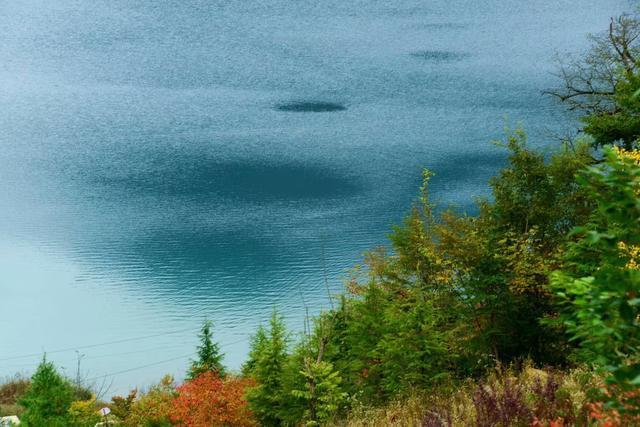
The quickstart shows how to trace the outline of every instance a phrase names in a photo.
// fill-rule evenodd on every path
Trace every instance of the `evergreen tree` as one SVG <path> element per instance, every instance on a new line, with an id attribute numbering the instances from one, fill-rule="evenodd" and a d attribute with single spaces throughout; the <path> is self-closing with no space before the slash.
<path id="1" fill-rule="evenodd" d="M 31 383 L 24 396 L 20 399 L 19 403 L 25 407 L 25 412 L 22 414 L 21 419 L 24 425 L 36 427 L 64 427 L 70 425 L 69 414 L 69 409 L 74 399 L 73 388 L 69 382 L 58 373 L 53 363 L 47 361 L 45 356 L 31 379 Z"/>
<path id="2" fill-rule="evenodd" d="M 267 335 L 264 327 L 261 323 L 256 331 L 256 332 L 251 338 L 250 349 L 247 360 L 242 367 L 242 374 L 245 376 L 253 376 L 256 366 L 258 360 L 261 355 L 262 354 L 267 343 Z"/>
<path id="3" fill-rule="evenodd" d="M 213 323 L 209 320 L 205 320 L 201 329 L 201 332 L 199 336 L 200 341 L 200 345 L 197 347 L 198 359 L 193 361 L 187 375 L 188 379 L 193 379 L 205 372 L 214 372 L 221 377 L 224 377 L 225 371 L 222 361 L 224 354 L 220 353 L 220 349 L 219 344 L 213 341 L 212 336 L 212 331 Z"/>
<path id="4" fill-rule="evenodd" d="M 548 274 L 562 265 L 560 255 L 570 229 L 586 222 L 594 205 L 586 190 L 577 184 L 575 173 L 594 162 L 588 144 L 567 146 L 548 157 L 527 147 L 524 133 L 517 131 L 503 144 L 510 152 L 507 166 L 492 180 L 493 200 L 481 200 L 478 215 L 462 215 L 451 209 L 439 213 L 430 201 L 428 192 L 431 173 L 425 173 L 419 201 L 401 225 L 394 228 L 390 237 L 393 248 L 392 254 L 381 250 L 368 253 L 365 259 L 368 268 L 348 283 L 348 292 L 337 310 L 324 316 L 331 323 L 324 361 L 331 363 L 342 379 L 341 387 L 353 397 L 368 403 L 379 404 L 407 390 L 436 386 L 446 378 L 459 378 L 482 373 L 497 362 L 508 364 L 529 357 L 539 364 L 564 364 L 571 347 L 561 329 L 554 325 L 540 324 L 541 319 L 554 316 L 557 311 L 548 288 Z"/>
<path id="5" fill-rule="evenodd" d="M 292 396 L 298 399 L 300 405 L 296 406 L 291 405 L 294 409 L 298 409 L 299 416 L 297 421 L 303 420 L 308 427 L 326 425 L 336 418 L 338 411 L 343 408 L 347 395 L 341 388 L 342 379 L 340 373 L 331 362 L 325 361 L 325 354 L 334 331 L 333 329 L 337 312 L 333 311 L 332 315 L 324 314 L 315 319 L 313 333 L 303 338 L 297 348 L 290 362 L 296 362 L 296 374 L 295 381 L 288 384 Z"/>
<path id="6" fill-rule="evenodd" d="M 340 387 L 342 379 L 331 363 L 323 361 L 313 360 L 306 358 L 304 370 L 302 372 L 306 381 L 303 389 L 299 390 L 293 390 L 292 395 L 303 400 L 306 404 L 305 419 L 307 427 L 325 425 L 335 417 L 336 413 L 344 402 L 347 396 Z"/>
<path id="7" fill-rule="evenodd" d="M 285 391 L 283 385 L 283 376 L 288 356 L 287 351 L 287 335 L 285 326 L 282 318 L 274 308 L 269 324 L 269 328 L 264 338 L 254 337 L 251 350 L 253 357 L 251 376 L 257 381 L 258 385 L 248 393 L 249 406 L 257 420 L 264 426 L 278 426 L 284 424 L 283 411 L 290 397 Z"/>

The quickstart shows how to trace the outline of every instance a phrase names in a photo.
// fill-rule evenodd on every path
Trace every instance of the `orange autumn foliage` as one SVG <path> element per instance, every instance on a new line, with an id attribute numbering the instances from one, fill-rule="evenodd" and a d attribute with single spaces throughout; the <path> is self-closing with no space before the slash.
<path id="1" fill-rule="evenodd" d="M 205 372 L 194 379 L 185 383 L 176 389 L 178 395 L 173 402 L 172 421 L 178 425 L 191 427 L 230 426 L 257 426 L 248 407 L 245 397 L 245 391 L 256 384 L 246 379 L 236 378 L 229 376 L 222 378 L 212 372 Z"/>
<path id="2" fill-rule="evenodd" d="M 640 425 L 640 414 L 637 413 L 640 411 L 640 389 L 625 391 L 618 390 L 613 384 L 608 386 L 602 386 L 601 391 L 604 396 L 610 396 L 615 393 L 621 402 L 624 410 L 621 412 L 615 409 L 610 408 L 606 408 L 603 402 L 593 402 L 585 405 L 589 412 L 589 420 L 592 425 L 607 427 L 616 427 L 635 426 Z"/>
<path id="3" fill-rule="evenodd" d="M 636 425 L 640 425 L 640 416 L 626 413 L 621 413 L 614 409 L 606 409 L 601 401 L 595 403 L 591 403 L 586 406 L 589 411 L 589 420 L 594 425 L 605 427 L 619 427 Z"/>

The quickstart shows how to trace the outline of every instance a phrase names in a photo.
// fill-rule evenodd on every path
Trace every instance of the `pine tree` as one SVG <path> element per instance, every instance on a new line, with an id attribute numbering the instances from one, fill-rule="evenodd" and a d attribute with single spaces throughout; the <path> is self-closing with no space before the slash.
<path id="1" fill-rule="evenodd" d="M 257 420 L 264 426 L 278 426 L 283 424 L 283 411 L 290 396 L 284 391 L 283 382 L 283 376 L 286 362 L 288 357 L 286 329 L 282 318 L 274 308 L 265 339 L 257 336 L 252 340 L 253 365 L 251 375 L 257 381 L 258 385 L 248 393 L 249 406 Z"/>
<path id="2" fill-rule="evenodd" d="M 334 418 L 343 405 L 347 396 L 341 387 L 342 379 L 339 372 L 335 369 L 333 364 L 324 360 L 327 346 L 333 333 L 333 326 L 336 315 L 328 316 L 316 318 L 313 334 L 304 338 L 299 348 L 302 352 L 297 356 L 303 356 L 298 365 L 298 371 L 303 381 L 291 390 L 291 395 L 303 403 L 303 409 L 302 419 L 307 427 L 326 425 Z"/>
<path id="3" fill-rule="evenodd" d="M 47 361 L 45 356 L 31 379 L 31 383 L 24 396 L 21 398 L 19 403 L 26 408 L 25 412 L 22 414 L 21 419 L 25 425 L 32 426 L 39 426 L 60 427 L 69 425 L 68 411 L 74 398 L 72 385 L 58 373 L 53 363 Z"/>
<path id="4" fill-rule="evenodd" d="M 198 359 L 191 362 L 191 366 L 187 375 L 188 379 L 194 379 L 204 372 L 214 372 L 221 377 L 225 377 L 225 369 L 221 362 L 225 354 L 220 353 L 220 345 L 212 340 L 212 333 L 213 323 L 209 320 L 205 320 L 201 329 L 199 337 L 201 344 L 197 347 Z"/>
<path id="5" fill-rule="evenodd" d="M 339 372 L 334 370 L 333 365 L 329 362 L 314 360 L 306 357 L 304 369 L 302 373 L 306 381 L 303 389 L 291 391 L 293 396 L 300 399 L 305 402 L 306 406 L 304 417 L 308 427 L 326 425 L 336 414 L 346 399 L 347 395 L 341 389 L 341 378 Z"/>
<path id="6" fill-rule="evenodd" d="M 251 338 L 250 349 L 247 360 L 242 367 L 242 374 L 245 376 L 253 376 L 259 358 L 262 354 L 267 343 L 267 335 L 265 327 L 261 324 L 256 331 L 256 332 Z"/>

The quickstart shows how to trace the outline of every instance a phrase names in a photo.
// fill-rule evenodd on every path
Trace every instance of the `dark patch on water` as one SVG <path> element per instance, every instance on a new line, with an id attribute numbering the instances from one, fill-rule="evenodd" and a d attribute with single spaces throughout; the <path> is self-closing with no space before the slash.
<path id="1" fill-rule="evenodd" d="M 343 111 L 347 109 L 344 105 L 338 103 L 318 101 L 296 101 L 294 102 L 283 103 L 276 106 L 277 111 L 294 112 L 326 112 Z"/>
<path id="2" fill-rule="evenodd" d="M 432 23 L 421 23 L 415 26 L 417 27 L 415 28 L 432 29 L 442 30 L 453 29 L 464 29 L 468 27 L 468 24 L 464 23 L 444 22 L 434 22 Z"/>
<path id="3" fill-rule="evenodd" d="M 420 51 L 412 52 L 410 55 L 416 58 L 419 58 L 427 61 L 438 62 L 450 62 L 459 61 L 469 56 L 469 55 L 465 53 L 449 51 L 429 50 Z"/>
<path id="4" fill-rule="evenodd" d="M 323 165 L 288 162 L 277 163 L 268 161 L 244 160 L 233 160 L 223 161 L 206 157 L 180 156 L 178 157 L 156 158 L 131 170 L 94 178 L 93 182 L 110 191 L 121 193 L 126 196 L 147 195 L 156 195 L 162 197 L 173 197 L 204 198 L 215 197 L 254 201 L 316 199 L 327 199 L 347 197 L 361 191 L 361 184 L 357 178 Z"/>

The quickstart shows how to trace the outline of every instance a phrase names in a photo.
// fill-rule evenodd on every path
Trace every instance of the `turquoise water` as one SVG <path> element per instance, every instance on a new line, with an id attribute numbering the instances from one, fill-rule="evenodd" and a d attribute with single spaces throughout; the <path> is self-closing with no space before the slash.
<path id="1" fill-rule="evenodd" d="M 24 0 L 0 4 L 0 294 L 4 315 L 0 320 L 0 375 L 31 371 L 43 351 L 74 378 L 79 357 L 81 377 L 116 392 L 148 384 L 168 372 L 180 378 L 195 344 L 196 329 L 205 316 L 213 320 L 229 366 L 238 369 L 248 349 L 248 335 L 277 305 L 293 330 L 301 330 L 306 305 L 312 313 L 329 306 L 328 292 L 339 292 L 346 274 L 366 250 L 385 243 L 390 225 L 399 221 L 416 195 L 422 166 L 437 171 L 433 184 L 436 198 L 468 209 L 474 196 L 487 194 L 486 181 L 502 163 L 505 155 L 489 142 L 500 137 L 506 119 L 524 122 L 535 145 L 571 130 L 573 122 L 540 91 L 555 84 L 553 56 L 585 48 L 585 34 L 606 28 L 608 17 L 630 8 L 630 2 L 616 0 L 554 1 L 329 1 L 100 1 Z"/>

